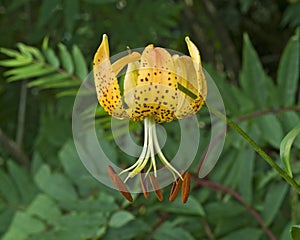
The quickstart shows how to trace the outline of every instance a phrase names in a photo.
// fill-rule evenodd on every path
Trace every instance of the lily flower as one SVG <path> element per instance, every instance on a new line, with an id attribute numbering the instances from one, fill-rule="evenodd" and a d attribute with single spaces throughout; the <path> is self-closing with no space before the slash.
<path id="1" fill-rule="evenodd" d="M 184 192 L 189 188 L 189 174 L 181 172 L 170 164 L 162 152 L 158 140 L 156 132 L 156 124 L 184 118 L 192 115 L 199 111 L 205 101 L 207 89 L 199 52 L 194 43 L 187 37 L 185 38 L 190 56 L 180 56 L 176 54 L 171 55 L 166 49 L 158 47 L 154 47 L 153 44 L 148 45 L 141 53 L 129 51 L 129 54 L 111 63 L 109 50 L 108 37 L 104 33 L 102 41 L 94 57 L 94 78 L 97 94 L 98 101 L 105 111 L 114 117 L 121 119 L 129 119 L 133 121 L 144 121 L 144 142 L 142 152 L 136 163 L 124 170 L 118 174 L 110 167 L 108 169 L 109 174 L 113 182 L 127 199 L 132 201 L 131 197 L 128 193 L 125 183 L 129 179 L 144 171 L 150 175 L 150 181 L 153 186 L 157 186 L 158 182 L 156 181 L 157 173 L 156 153 L 162 164 L 173 174 L 175 184 L 171 191 L 170 201 L 174 201 L 182 182 L 185 187 Z M 121 70 L 127 66 L 123 84 L 120 85 L 117 77 Z M 142 188 L 146 198 L 148 195 L 147 188 L 143 179 L 141 179 Z M 157 189 L 156 194 L 161 201 L 163 197 L 159 191 L 159 187 L 152 187 Z M 125 173 L 128 173 L 124 183 L 118 176 Z M 184 203 L 187 200 L 186 193 L 183 200 Z M 155 175 L 149 174 L 152 169 Z"/>

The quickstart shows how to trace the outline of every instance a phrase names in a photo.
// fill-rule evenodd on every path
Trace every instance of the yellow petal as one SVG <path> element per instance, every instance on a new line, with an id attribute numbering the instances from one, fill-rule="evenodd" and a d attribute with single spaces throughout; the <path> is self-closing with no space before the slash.
<path id="1" fill-rule="evenodd" d="M 133 108 L 133 113 L 131 118 L 136 121 L 140 121 L 146 117 L 153 116 L 156 122 L 172 121 L 175 117 L 174 115 L 177 105 L 177 92 L 178 88 L 177 83 L 177 77 L 175 73 L 175 67 L 171 56 L 164 48 L 154 48 L 153 45 L 148 45 L 142 53 L 140 64 L 140 68 L 138 72 L 137 85 L 134 92 L 134 98 L 135 100 Z"/>
<path id="2" fill-rule="evenodd" d="M 120 71 L 128 64 L 136 61 L 140 59 L 141 56 L 140 53 L 136 52 L 133 52 L 119 59 L 115 62 L 112 65 L 113 72 L 114 72 L 116 76 L 117 76 Z"/>
<path id="3" fill-rule="evenodd" d="M 138 72 L 139 67 L 140 65 L 138 61 L 130 63 L 128 65 L 124 79 L 124 100 L 128 107 L 127 111 L 129 116 L 131 116 L 133 110 L 134 104 L 134 98 L 133 91 L 137 84 Z"/>
<path id="4" fill-rule="evenodd" d="M 201 69 L 201 61 L 200 54 L 198 49 L 195 45 L 189 38 L 190 37 L 186 37 L 185 40 L 187 44 L 188 50 L 193 61 L 195 66 L 196 71 L 200 70 L 199 69 L 199 66 Z"/>
<path id="5" fill-rule="evenodd" d="M 196 97 L 197 92 L 193 86 L 193 90 L 191 90 L 192 86 L 193 85 L 189 83 L 188 78 L 189 80 L 188 75 L 190 76 L 195 75 L 192 77 L 196 78 L 196 74 L 192 61 L 190 57 L 184 56 L 179 57 L 178 55 L 174 55 L 173 57 L 176 70 L 179 87 L 178 104 L 177 103 L 176 113 L 175 113 L 177 118 L 179 119 L 183 118 L 192 114 L 194 114 L 194 111 L 191 105 L 194 99 L 191 96 L 187 95 L 187 91 L 182 91 L 184 88 L 184 90 L 188 90 L 191 91 Z M 192 70 L 190 66 L 190 64 L 192 66 Z"/>
<path id="6" fill-rule="evenodd" d="M 203 71 L 202 70 L 202 66 L 201 59 L 199 51 L 195 45 L 188 37 L 185 38 L 187 45 L 188 49 L 192 60 L 193 60 L 194 66 L 197 74 L 198 92 L 202 94 L 203 98 L 205 98 L 206 94 L 206 83 Z"/>
<path id="7" fill-rule="evenodd" d="M 200 55 L 199 51 L 195 45 L 189 38 L 190 37 L 186 37 L 185 40 L 195 69 L 197 77 L 196 78 L 196 82 L 193 77 L 187 75 L 187 79 L 192 86 L 188 86 L 188 90 L 192 91 L 193 93 L 193 87 L 197 88 L 197 92 L 196 96 L 197 96 L 191 103 L 192 108 L 197 112 L 202 106 L 205 100 L 207 93 L 207 89 L 206 82 L 204 74 L 202 70 L 202 67 Z"/>
<path id="8" fill-rule="evenodd" d="M 97 93 L 97 97 L 99 102 L 104 109 L 106 111 L 110 114 L 118 118 L 124 118 L 128 117 L 123 107 L 121 99 L 120 91 L 117 79 L 109 59 L 109 48 L 107 35 L 104 34 L 102 41 L 94 57 L 94 79 Z"/>
<path id="9" fill-rule="evenodd" d="M 191 57 L 185 56 L 180 56 L 174 55 L 173 57 L 178 77 L 179 93 L 178 104 L 176 112 L 176 117 L 180 119 L 191 115 L 195 113 L 200 109 L 204 102 L 206 95 L 206 83 L 202 69 L 200 55 L 198 50 L 196 46 L 192 43 L 188 37 L 186 37 L 187 46 L 190 53 Z"/>

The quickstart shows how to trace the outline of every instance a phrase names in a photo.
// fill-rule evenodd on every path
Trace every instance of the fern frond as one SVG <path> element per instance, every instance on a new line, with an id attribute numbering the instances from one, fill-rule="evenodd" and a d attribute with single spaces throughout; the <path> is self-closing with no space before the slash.
<path id="1" fill-rule="evenodd" d="M 29 80 L 27 87 L 37 87 L 43 89 L 55 89 L 59 90 L 57 96 L 75 95 L 82 81 L 88 74 L 87 64 L 80 49 L 75 45 L 73 46 L 72 51 L 69 51 L 65 45 L 61 43 L 58 46 L 58 52 L 48 46 L 48 38 L 45 38 L 41 50 L 37 48 L 20 43 L 17 44 L 17 50 L 4 48 L 0 48 L 0 53 L 6 55 L 8 59 L 1 60 L 0 65 L 6 68 L 10 68 L 4 74 L 9 82 L 23 80 Z"/>

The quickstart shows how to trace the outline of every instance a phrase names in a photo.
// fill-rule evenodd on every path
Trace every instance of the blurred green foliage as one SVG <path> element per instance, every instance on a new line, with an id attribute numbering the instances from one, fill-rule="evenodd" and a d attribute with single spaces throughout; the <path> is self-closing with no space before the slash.
<path id="1" fill-rule="evenodd" d="M 71 122 L 73 102 L 78 88 L 90 70 L 93 55 L 98 46 L 103 32 L 109 35 L 112 54 L 125 50 L 127 45 L 134 49 L 152 43 L 185 52 L 184 36 L 189 35 L 200 49 L 205 68 L 214 79 L 222 95 L 228 116 L 235 121 L 280 164 L 280 145 L 284 137 L 300 122 L 299 65 L 299 13 L 300 1 L 250 0 L 217 1 L 169 0 L 142 1 L 134 0 L 3 0 L 0 4 L 1 67 L 0 91 L 0 235 L 3 240 L 50 239 L 68 240 L 85 239 L 217 239 L 225 240 L 254 239 L 299 239 L 300 208 L 299 195 L 270 168 L 238 134 L 229 129 L 222 154 L 216 166 L 206 179 L 194 179 L 189 201 L 183 206 L 178 199 L 172 205 L 168 201 L 158 202 L 153 193 L 148 201 L 136 194 L 134 204 L 127 203 L 119 193 L 106 187 L 93 179 L 80 162 L 72 138 Z M 284 164 L 298 182 L 300 174 L 300 142 L 298 137 L 289 148 L 290 154 Z M 190 170 L 196 177 L 200 157 L 209 140 L 209 121 L 207 109 L 203 108 L 198 115 L 204 137 L 201 149 Z M 175 123 L 164 124 L 169 136 L 164 152 L 167 156 L 175 153 L 178 141 Z M 109 117 L 99 108 L 97 112 L 98 131 L 107 131 Z M 124 158 L 108 137 L 105 141 L 118 161 Z M 136 123 L 131 130 L 138 135 L 142 127 Z M 170 187 L 164 190 L 166 200 Z M 14 140 L 18 133 L 22 138 Z M 22 109 L 26 113 L 22 119 Z"/>

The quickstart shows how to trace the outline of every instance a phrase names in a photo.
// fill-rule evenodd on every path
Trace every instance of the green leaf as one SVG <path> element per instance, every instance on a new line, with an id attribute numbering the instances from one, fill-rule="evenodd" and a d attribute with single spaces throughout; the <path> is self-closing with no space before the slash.
<path id="1" fill-rule="evenodd" d="M 110 195 L 103 193 L 95 199 L 81 200 L 70 202 L 66 202 L 60 203 L 60 207 L 64 210 L 69 211 L 79 211 L 92 213 L 96 212 L 103 213 L 106 215 L 110 214 L 115 211 L 119 208 L 117 204 L 115 203 L 115 199 Z"/>
<path id="2" fill-rule="evenodd" d="M 262 108 L 266 106 L 267 101 L 269 94 L 266 76 L 259 58 L 253 46 L 252 45 L 248 35 L 244 33 L 243 59 L 243 63 L 241 75 L 241 85 L 244 90 L 249 98 L 250 96 L 256 104 L 257 107 Z"/>
<path id="3" fill-rule="evenodd" d="M 18 51 L 6 48 L 0 48 L 0 52 L 10 57 L 15 58 L 24 57 L 23 55 L 18 52 Z M 32 59 L 31 55 L 29 58 Z"/>
<path id="4" fill-rule="evenodd" d="M 53 88 L 51 89 L 57 88 L 61 89 L 62 88 L 79 87 L 80 83 L 80 82 L 75 80 L 65 79 L 65 80 L 58 82 L 49 82 L 39 87 L 46 89 L 50 89 Z"/>
<path id="5" fill-rule="evenodd" d="M 27 84 L 28 87 L 42 87 L 47 85 L 48 84 L 54 83 L 58 82 L 58 83 L 66 79 L 69 79 L 69 77 L 65 75 L 67 74 L 57 73 L 54 73 L 47 75 L 36 79 Z"/>
<path id="6" fill-rule="evenodd" d="M 21 56 L 23 57 L 18 57 L 15 59 L 4 60 L 0 61 L 0 65 L 6 67 L 18 67 L 26 65 L 31 63 L 32 61 L 32 59 L 25 57 Z"/>
<path id="7" fill-rule="evenodd" d="M 37 189 L 29 175 L 24 168 L 22 168 L 16 164 L 12 161 L 8 161 L 8 170 L 10 174 L 13 178 L 21 197 L 22 202 L 26 204 L 27 204 L 32 200 L 35 195 L 37 191 Z"/>
<path id="8" fill-rule="evenodd" d="M 112 215 L 110 219 L 109 224 L 112 227 L 117 228 L 121 227 L 125 225 L 131 221 L 135 218 L 130 212 L 126 211 L 118 211 Z"/>
<path id="9" fill-rule="evenodd" d="M 284 50 L 279 64 L 277 76 L 278 90 L 279 97 L 283 106 L 290 106 L 294 104 L 296 96 L 298 83 L 299 79 L 299 55 L 300 51 L 299 46 L 299 29 L 296 34 L 290 38 Z"/>
<path id="10" fill-rule="evenodd" d="M 282 130 L 281 124 L 276 116 L 272 114 L 269 114 L 261 116 L 256 120 L 261 131 L 262 135 L 263 138 L 274 147 L 278 148 L 279 150 L 280 146 L 280 143 L 284 135 L 283 132 L 283 128 Z"/>
<path id="11" fill-rule="evenodd" d="M 0 180 L 1 178 L 0 185 L 0 193 L 1 197 L 5 199 L 11 205 L 18 205 L 16 204 L 20 201 L 20 197 L 15 184 L 10 176 L 6 173 L 0 169 Z"/>
<path id="12" fill-rule="evenodd" d="M 280 237 L 278 237 L 278 240 L 285 240 L 289 239 L 290 235 L 290 232 L 292 224 L 291 222 L 287 222 L 280 235 Z"/>
<path id="13" fill-rule="evenodd" d="M 185 239 L 186 240 L 194 240 L 194 238 L 191 234 L 181 227 L 175 226 L 171 223 L 169 222 L 165 222 L 156 230 L 153 236 L 153 239 L 158 240 L 166 239 L 179 240 Z"/>
<path id="14" fill-rule="evenodd" d="M 24 80 L 25 79 L 30 78 L 37 77 L 54 72 L 55 69 L 51 67 L 49 67 L 45 68 L 43 64 L 31 64 L 26 66 L 12 69 L 13 70 L 6 71 L 4 75 L 9 76 L 8 81 Z"/>
<path id="15" fill-rule="evenodd" d="M 0 214 L 0 234 L 6 231 L 11 223 L 12 218 L 13 219 L 15 212 L 15 210 L 13 209 L 7 208 L 3 210 L 2 210 Z"/>
<path id="16" fill-rule="evenodd" d="M 88 172 L 81 161 L 76 151 L 76 149 L 73 141 L 68 141 L 61 149 L 59 153 L 59 158 L 66 173 L 78 187 L 79 191 L 82 195 L 86 195 L 93 191 L 98 185 L 99 187 L 99 182 L 96 181 Z M 111 202 L 108 204 L 112 204 Z M 106 201 L 108 200 L 107 198 Z"/>
<path id="17" fill-rule="evenodd" d="M 231 186 L 232 188 L 236 188 L 234 187 L 238 186 L 240 179 L 240 174 L 244 165 L 242 159 L 244 159 L 247 157 L 244 150 L 240 151 L 234 151 L 233 159 L 235 159 L 235 161 L 233 161 L 231 166 L 228 170 L 226 177 L 224 180 L 223 184 Z M 240 149 L 244 149 L 245 147 L 243 143 L 237 148 Z"/>
<path id="18" fill-rule="evenodd" d="M 51 174 L 49 166 L 45 165 L 42 165 L 34 178 L 36 183 L 41 190 L 48 194 L 55 199 L 64 202 L 73 201 L 77 199 L 76 193 L 73 187 L 70 182 L 64 175 L 57 173 L 55 173 Z"/>
<path id="19" fill-rule="evenodd" d="M 163 210 L 169 212 L 171 212 L 179 214 L 184 214 L 195 215 L 204 216 L 205 214 L 204 210 L 200 203 L 192 196 L 190 196 L 187 202 L 188 203 L 182 204 L 180 197 L 177 197 L 173 202 L 163 206 Z"/>
<path id="20" fill-rule="evenodd" d="M 119 0 L 83 0 L 86 2 L 92 4 L 101 4 L 114 3 L 118 1 Z"/>
<path id="21" fill-rule="evenodd" d="M 87 77 L 88 73 L 88 71 L 85 59 L 82 53 L 79 48 L 75 45 L 74 45 L 72 50 L 73 60 L 74 58 L 75 71 L 75 75 L 79 77 L 82 81 L 83 80 Z"/>
<path id="22" fill-rule="evenodd" d="M 152 231 L 150 224 L 144 221 L 136 219 L 131 221 L 130 224 L 128 224 L 122 227 L 118 228 L 107 228 L 107 229 L 106 233 L 102 239 L 107 240 L 116 239 L 120 240 L 139 239 L 144 239 L 146 234 L 148 234 Z"/>
<path id="23" fill-rule="evenodd" d="M 278 114 L 279 119 L 282 124 L 284 131 L 287 132 L 289 131 L 300 122 L 300 117 L 299 113 L 298 113 L 294 111 L 289 111 L 287 112 L 283 112 Z M 300 148 L 300 145 L 299 146 Z"/>
<path id="24" fill-rule="evenodd" d="M 293 175 L 291 167 L 290 154 L 291 148 L 297 136 L 300 135 L 300 124 L 299 124 L 296 126 L 285 136 L 280 145 L 280 158 L 288 174 L 292 177 Z"/>
<path id="25" fill-rule="evenodd" d="M 48 49 L 44 49 L 44 52 L 46 59 L 53 67 L 58 68 L 60 64 L 59 58 L 58 58 L 53 49 L 47 48 Z"/>
<path id="26" fill-rule="evenodd" d="M 233 217 L 222 219 L 216 223 L 217 225 L 216 229 L 214 231 L 215 236 L 227 236 L 237 231 L 237 229 L 245 229 L 245 227 L 249 226 L 249 222 L 250 222 L 253 220 L 251 215 L 249 214 L 243 214 L 242 212 L 242 216 L 243 216 L 241 219 L 241 215 L 240 215 Z"/>
<path id="27" fill-rule="evenodd" d="M 267 192 L 262 213 L 262 217 L 266 225 L 269 226 L 273 221 L 280 208 L 288 190 L 288 185 L 285 183 L 272 183 L 268 189 L 267 188 Z"/>
<path id="28" fill-rule="evenodd" d="M 299 240 L 300 238 L 300 225 L 293 225 L 290 230 L 290 235 L 292 239 L 293 240 Z"/>
<path id="29" fill-rule="evenodd" d="M 29 206 L 26 211 L 26 212 L 32 216 L 35 216 L 46 221 L 50 224 L 52 223 L 61 216 L 60 210 L 54 201 L 46 195 L 44 194 L 39 194 Z"/>
<path id="30" fill-rule="evenodd" d="M 244 208 L 239 204 L 234 202 L 211 202 L 206 205 L 205 208 L 206 215 L 210 221 L 214 222 L 219 220 L 221 219 L 233 217 L 238 216 L 243 212 L 244 212 Z"/>
<path id="31" fill-rule="evenodd" d="M 62 68 L 68 72 L 70 74 L 72 74 L 74 71 L 74 67 L 71 56 L 66 47 L 66 46 L 60 43 L 59 45 L 58 43 L 60 57 L 62 66 Z"/>
<path id="32" fill-rule="evenodd" d="M 87 214 L 88 213 L 72 213 L 61 217 L 55 221 L 55 226 L 54 230 L 49 233 L 46 239 L 72 240 L 77 239 L 92 239 L 97 233 L 99 229 L 106 224 L 106 217 L 101 213 L 96 212 Z M 40 235 L 37 239 L 41 239 Z M 46 233 L 41 234 L 44 236 Z"/>
<path id="33" fill-rule="evenodd" d="M 39 49 L 36 48 L 31 46 L 26 45 L 22 43 L 18 43 L 17 46 L 22 54 L 30 58 L 32 55 L 36 61 L 40 62 L 44 62 L 44 58 Z"/>
<path id="34" fill-rule="evenodd" d="M 72 96 L 76 96 L 78 92 L 78 90 L 76 89 L 68 89 L 70 90 L 61 91 L 55 95 L 59 98 L 62 97 Z M 90 93 L 90 91 L 86 91 L 86 94 L 89 95 Z"/>
<path id="35" fill-rule="evenodd" d="M 239 191 L 247 203 L 251 204 L 253 195 L 253 177 L 254 171 L 255 153 L 253 149 L 253 148 L 247 146 L 246 149 L 239 150 L 244 152 L 244 156 L 238 161 L 242 161 L 242 166 L 239 173 Z"/>
<path id="36" fill-rule="evenodd" d="M 17 212 L 15 215 L 13 220 L 7 232 L 2 239 L 3 240 L 17 240 L 15 239 L 22 240 L 27 240 L 30 234 L 32 234 L 44 231 L 45 227 L 43 223 L 39 220 L 32 217 L 28 214 L 23 212 Z"/>
<path id="37" fill-rule="evenodd" d="M 299 26 L 300 24 L 300 18 L 299 14 L 300 10 L 300 2 L 294 1 L 295 2 L 290 2 L 289 6 L 285 10 L 283 15 L 281 24 L 284 26 L 288 25 L 293 28 Z"/>
<path id="38" fill-rule="evenodd" d="M 225 237 L 224 237 L 219 240 L 242 240 L 240 239 L 247 240 L 259 240 L 262 234 L 262 230 L 260 229 L 252 228 L 248 227 L 250 228 L 244 228 L 231 233 Z"/>

